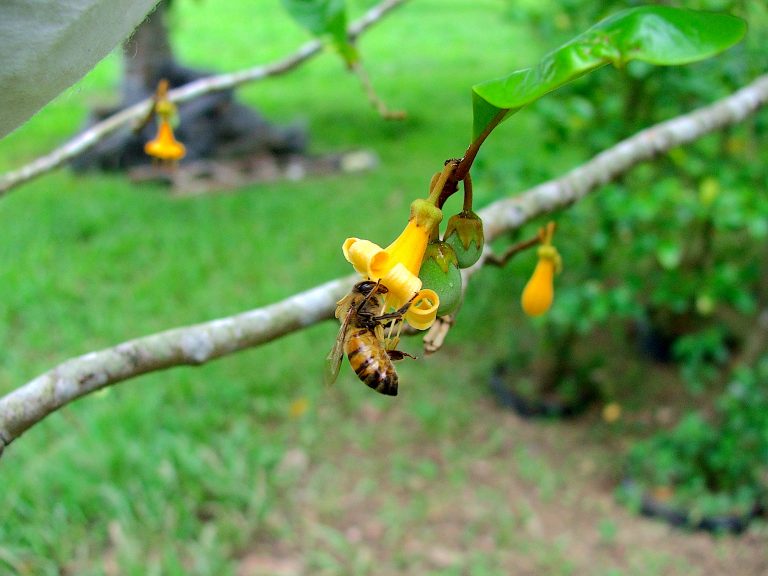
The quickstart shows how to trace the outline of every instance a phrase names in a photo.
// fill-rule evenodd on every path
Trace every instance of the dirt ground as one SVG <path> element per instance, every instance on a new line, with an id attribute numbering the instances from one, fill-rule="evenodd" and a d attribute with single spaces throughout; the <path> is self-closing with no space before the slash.
<path id="1" fill-rule="evenodd" d="M 621 476 L 621 455 L 631 434 L 618 434 L 610 426 L 623 426 L 628 431 L 645 418 L 669 419 L 668 407 L 637 413 L 609 425 L 602 420 L 600 406 L 575 420 L 565 422 L 525 420 L 497 406 L 489 396 L 481 396 L 468 405 L 469 422 L 431 426 L 422 413 L 418 419 L 405 403 L 384 405 L 375 403 L 348 408 L 355 425 L 335 428 L 309 451 L 298 446 L 290 451 L 280 469 L 300 487 L 286 492 L 286 503 L 269 518 L 275 534 L 242 553 L 238 576 L 329 574 L 421 575 L 425 574 L 606 575 L 768 575 L 768 524 L 763 520 L 754 523 L 744 535 L 734 536 L 682 531 L 632 513 L 616 501 L 615 488 Z M 339 418 L 336 409 L 318 409 L 319 420 Z M 376 437 L 365 432 L 370 429 L 397 431 Z M 434 399 L 439 410 L 456 408 Z"/>

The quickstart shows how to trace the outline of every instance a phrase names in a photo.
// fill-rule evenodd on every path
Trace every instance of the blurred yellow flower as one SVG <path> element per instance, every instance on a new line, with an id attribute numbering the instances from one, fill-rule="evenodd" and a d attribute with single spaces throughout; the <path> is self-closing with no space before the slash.
<path id="1" fill-rule="evenodd" d="M 170 123 L 164 116 L 161 115 L 157 136 L 145 144 L 144 149 L 146 154 L 164 161 L 177 161 L 184 157 L 186 152 L 185 146 L 175 139 Z"/>
<path id="2" fill-rule="evenodd" d="M 621 418 L 622 412 L 622 408 L 618 403 L 614 402 L 610 402 L 603 407 L 602 413 L 602 417 L 605 422 L 609 423 L 613 423 L 617 421 Z"/>
<path id="3" fill-rule="evenodd" d="M 296 419 L 300 418 L 308 411 L 309 407 L 309 401 L 304 397 L 300 397 L 291 402 L 289 409 L 289 413 L 292 419 Z"/>

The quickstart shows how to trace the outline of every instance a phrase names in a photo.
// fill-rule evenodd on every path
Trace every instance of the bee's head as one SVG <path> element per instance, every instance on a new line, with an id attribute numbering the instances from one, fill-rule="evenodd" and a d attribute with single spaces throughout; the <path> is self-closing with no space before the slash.
<path id="1" fill-rule="evenodd" d="M 382 283 L 366 280 L 356 284 L 352 290 L 365 296 L 369 296 L 373 291 L 375 291 L 380 294 L 388 293 L 388 289 Z"/>

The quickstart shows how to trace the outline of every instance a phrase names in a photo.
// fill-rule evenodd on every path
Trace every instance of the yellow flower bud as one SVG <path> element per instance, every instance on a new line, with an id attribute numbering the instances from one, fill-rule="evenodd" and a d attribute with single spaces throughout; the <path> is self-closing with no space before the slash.
<path id="1" fill-rule="evenodd" d="M 539 316 L 548 311 L 553 301 L 554 295 L 554 276 L 559 267 L 559 255 L 554 247 L 550 245 L 539 246 L 538 253 L 539 259 L 533 274 L 523 290 L 521 301 L 524 312 L 530 316 Z"/>

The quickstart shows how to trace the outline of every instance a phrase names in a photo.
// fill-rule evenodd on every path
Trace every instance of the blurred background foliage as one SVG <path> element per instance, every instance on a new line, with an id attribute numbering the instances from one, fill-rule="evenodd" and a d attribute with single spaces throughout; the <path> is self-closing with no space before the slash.
<path id="1" fill-rule="evenodd" d="M 649 488 L 664 486 L 675 503 L 725 514 L 734 507 L 749 509 L 764 496 L 768 434 L 763 418 L 739 417 L 739 408 L 711 412 L 712 401 L 728 404 L 729 390 L 740 389 L 750 380 L 749 401 L 761 406 L 768 397 L 766 382 L 754 372 L 766 356 L 764 316 L 768 297 L 765 264 L 768 259 L 768 201 L 765 171 L 761 165 L 766 129 L 766 117 L 759 115 L 741 125 L 728 129 L 637 169 L 562 215 L 559 235 L 566 268 L 551 315 L 534 326 L 539 333 L 521 332 L 511 346 L 513 361 L 530 367 L 531 357 L 544 377 L 518 379 L 514 385 L 522 394 L 555 395 L 569 401 L 597 393 L 607 400 L 623 395 L 616 374 L 607 369 L 618 360 L 587 343 L 607 331 L 624 342 L 623 355 L 634 347 L 654 361 L 673 364 L 699 409 L 681 418 L 680 426 L 653 432 L 654 437 L 632 449 L 628 473 L 640 475 Z M 751 25 L 746 40 L 720 58 L 689 66 L 658 68 L 634 62 L 616 74 L 593 74 L 537 105 L 543 145 L 548 158 L 565 154 L 576 162 L 643 128 L 728 94 L 766 70 L 768 58 L 762 44 L 768 19 L 768 9 L 764 4 L 746 1 L 705 1 L 685 3 L 687 8 L 730 12 L 742 17 Z M 575 1 L 533 5 L 525 15 L 511 2 L 510 19 L 535 21 L 543 34 L 565 40 L 572 26 L 581 28 L 630 2 L 591 4 Z M 521 354 L 525 342 L 536 342 L 529 354 Z M 673 463 L 673 471 L 661 466 L 661 462 Z"/>
<path id="2" fill-rule="evenodd" d="M 707 572 L 706 555 L 759 565 L 766 543 L 763 529 L 752 542 L 714 544 L 709 553 L 692 553 L 680 536 L 652 539 L 630 518 L 601 499 L 628 471 L 650 488 L 666 487 L 676 503 L 715 513 L 738 511 L 763 493 L 767 455 L 765 348 L 759 314 L 768 307 L 765 142 L 767 115 L 763 114 L 646 165 L 559 215 L 555 240 L 565 263 L 552 311 L 541 321 L 524 318 L 517 300 L 536 259 L 528 252 L 501 270 L 486 270 L 474 278 L 457 323 L 442 353 L 400 366 L 402 392 L 396 403 L 369 392 L 348 370 L 330 392 L 320 386 L 323 361 L 338 328 L 330 322 L 198 369 L 183 368 L 140 378 L 69 406 L 29 432 L 0 459 L 0 568 L 13 574 L 422 574 L 507 574 L 523 565 L 538 574 L 641 574 Z M 291 74 L 246 87 L 237 94 L 275 121 L 305 120 L 313 153 L 371 147 L 380 158 L 380 167 L 367 173 L 260 185 L 223 194 L 173 199 L 160 186 L 132 185 L 120 177 L 54 172 L 0 201 L 0 392 L 8 391 L 67 358 L 152 332 L 264 305 L 349 271 L 339 249 L 344 238 L 355 234 L 383 242 L 401 229 L 411 199 L 426 192 L 430 176 L 448 157 L 460 155 L 470 138 L 470 85 L 527 65 L 609 13 L 636 2 L 426 0 L 409 4 L 360 39 L 360 51 L 383 99 L 409 113 L 401 124 L 379 120 L 336 55 L 328 53 Z M 473 171 L 476 208 L 560 174 L 639 129 L 711 102 L 768 70 L 768 11 L 762 1 L 686 1 L 685 7 L 730 11 L 749 21 L 746 41 L 711 61 L 684 67 L 602 70 L 545 98 L 506 123 L 485 144 Z M 171 20 L 173 43 L 181 62 L 226 72 L 290 54 L 307 37 L 274 0 L 258 5 L 244 1 L 176 3 Z M 115 101 L 119 58 L 110 58 L 16 133 L 0 142 L 0 168 L 9 169 L 48 149 L 77 130 L 89 106 Z M 592 403 L 577 423 L 532 425 L 511 418 L 488 401 L 487 379 L 500 361 L 523 395 L 571 398 L 587 386 Z M 495 245 L 495 249 L 531 235 L 540 221 Z M 620 419 L 600 417 L 607 403 L 622 407 Z M 597 538 L 586 555 L 577 530 Z M 579 511 L 563 528 L 560 513 L 564 506 Z M 375 3 L 350 1 L 353 17 Z M 585 498 L 603 512 L 578 508 Z"/>

